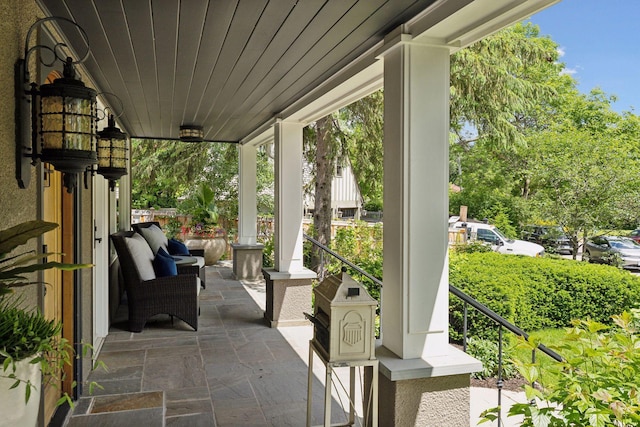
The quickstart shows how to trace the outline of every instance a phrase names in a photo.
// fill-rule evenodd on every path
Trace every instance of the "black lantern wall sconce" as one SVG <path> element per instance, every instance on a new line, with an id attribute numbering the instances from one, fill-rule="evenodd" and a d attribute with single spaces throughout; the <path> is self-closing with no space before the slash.
<path id="1" fill-rule="evenodd" d="M 30 165 L 36 165 L 38 160 L 49 163 L 57 170 L 63 172 L 63 182 L 68 192 L 72 192 L 76 185 L 78 173 L 83 172 L 98 161 L 96 150 L 96 91 L 88 87 L 76 77 L 74 65 L 83 62 L 89 55 L 88 39 L 83 29 L 76 22 L 60 17 L 47 17 L 39 20 L 30 27 L 25 40 L 24 58 L 18 60 L 15 68 L 17 160 L 16 177 L 21 188 L 27 188 L 30 180 Z M 52 47 L 37 44 L 29 48 L 29 42 L 33 32 L 42 24 L 51 20 L 63 21 L 71 24 L 78 28 L 87 45 L 87 52 L 80 60 L 74 61 L 69 57 L 60 57 L 61 49 L 67 45 L 59 42 Z M 54 58 L 48 63 L 41 60 L 44 65 L 51 66 L 58 60 L 64 63 L 63 77 L 56 79 L 53 83 L 39 85 L 30 81 L 28 69 L 30 54 L 39 49 L 45 49 L 52 53 Z"/>
<path id="2" fill-rule="evenodd" d="M 98 132 L 97 149 L 97 173 L 108 179 L 110 190 L 114 192 L 116 181 L 127 174 L 127 135 L 116 126 L 115 118 L 112 114 L 108 114 L 108 126 Z"/>

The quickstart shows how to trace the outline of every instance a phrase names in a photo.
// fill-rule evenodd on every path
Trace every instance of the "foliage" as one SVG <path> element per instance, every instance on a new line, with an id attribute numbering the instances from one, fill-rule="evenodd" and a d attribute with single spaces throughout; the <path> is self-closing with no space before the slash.
<path id="1" fill-rule="evenodd" d="M 618 253 L 604 253 L 601 259 L 603 263 L 612 266 L 622 269 L 624 264 L 624 262 L 620 254 Z"/>
<path id="2" fill-rule="evenodd" d="M 535 160 L 535 165 L 532 169 L 532 187 L 536 188 L 531 201 L 539 216 L 549 219 L 563 227 L 574 246 L 574 253 L 578 253 L 578 236 L 585 238 L 593 234 L 597 229 L 612 227 L 619 223 L 627 223 L 636 217 L 636 213 L 640 207 L 638 200 L 637 176 L 640 171 L 640 163 L 636 148 L 630 145 L 621 137 L 614 135 L 612 130 L 602 130 L 598 128 L 598 134 L 591 128 L 579 129 L 562 128 L 541 133 L 530 139 L 532 155 Z"/>
<path id="3" fill-rule="evenodd" d="M 331 249 L 360 268 L 379 280 L 382 280 L 382 223 L 371 226 L 364 222 L 357 222 L 352 225 L 336 228 L 336 235 L 331 244 Z M 364 286 L 372 297 L 379 300 L 380 286 L 346 265 L 348 274 Z M 323 273 L 336 274 L 340 272 L 343 265 L 341 261 L 325 253 L 324 258 Z M 308 253 L 310 249 L 310 244 L 305 244 L 305 261 L 307 265 L 310 260 Z M 307 233 L 313 235 L 313 230 L 309 229 Z"/>
<path id="4" fill-rule="evenodd" d="M 383 91 L 379 90 L 360 100 L 347 106 L 339 112 L 341 129 L 346 142 L 346 148 L 358 186 L 363 196 L 365 208 L 374 211 L 382 210 L 383 192 L 383 168 L 381 167 L 383 154 L 383 106 L 384 100 Z"/>
<path id="5" fill-rule="evenodd" d="M 174 217 L 171 217 L 168 221 L 163 228 L 168 238 L 176 238 L 181 232 L 183 225 L 181 221 Z"/>
<path id="6" fill-rule="evenodd" d="M 597 265 L 561 259 L 524 257 L 494 253 L 476 253 L 462 254 L 452 251 L 450 255 L 449 282 L 511 322 L 528 331 L 569 326 L 573 319 L 589 317 L 596 321 L 605 322 L 615 313 L 630 309 L 640 304 L 640 278 L 619 269 L 604 265 Z M 496 329 L 492 321 L 470 309 L 469 316 L 469 334 L 485 338 L 494 338 Z M 463 307 L 461 301 L 452 297 L 450 304 L 451 339 L 457 341 L 461 340 Z"/>
<path id="7" fill-rule="evenodd" d="M 54 268 L 65 270 L 74 270 L 91 266 L 86 264 L 67 264 L 55 262 L 37 263 L 51 254 L 36 254 L 28 252 L 8 257 L 9 253 L 30 240 L 56 228 L 58 224 L 37 220 L 25 222 L 0 232 L 0 360 L 3 364 L 3 371 L 0 375 L 15 381 L 11 388 L 17 387 L 23 380 L 15 376 L 15 362 L 32 356 L 36 356 L 32 363 L 38 363 L 45 378 L 58 377 L 63 374 L 64 365 L 70 364 L 73 349 L 67 340 L 59 336 L 62 329 L 62 323 L 48 320 L 38 311 L 27 311 L 19 307 L 20 299 L 9 300 L 8 295 L 14 287 L 35 283 L 26 276 L 27 274 Z M 25 402 L 29 399 L 34 385 L 26 381 Z M 59 402 L 70 401 L 70 397 L 66 394 Z"/>
<path id="8" fill-rule="evenodd" d="M 4 365 L 0 377 L 4 377 L 15 381 L 11 388 L 17 387 L 21 382 L 25 382 L 25 403 L 29 400 L 33 388 L 40 386 L 36 384 L 31 384 L 29 380 L 23 380 L 16 375 L 16 362 L 25 359 L 35 356 L 31 363 L 39 365 L 45 380 L 58 377 L 63 371 L 64 365 L 71 365 L 71 355 L 74 350 L 66 339 L 59 337 L 62 327 L 62 323 L 46 319 L 37 311 L 27 311 L 18 307 L 16 301 L 10 302 L 2 298 L 0 302 L 0 350 L 0 360 Z"/>
<path id="9" fill-rule="evenodd" d="M 86 264 L 80 265 L 55 262 L 38 263 L 38 261 L 45 259 L 49 254 L 38 254 L 31 251 L 22 253 L 8 257 L 9 253 L 18 247 L 26 243 L 31 239 L 39 236 L 57 227 L 58 224 L 37 220 L 22 223 L 5 230 L 0 231 L 0 296 L 11 292 L 11 288 L 15 287 L 24 286 L 34 283 L 26 276 L 27 274 L 52 268 L 57 268 L 63 270 L 74 270 L 80 268 L 85 268 L 91 266 Z"/>
<path id="10" fill-rule="evenodd" d="M 275 263 L 274 256 L 275 256 L 274 245 L 274 235 L 268 235 L 259 240 L 264 245 L 263 252 L 263 268 L 270 268 L 274 267 Z"/>
<path id="11" fill-rule="evenodd" d="M 180 212 L 191 214 L 191 219 L 188 225 L 188 231 L 193 234 L 200 235 L 216 234 L 218 231 L 215 226 L 218 220 L 218 213 L 214 198 L 215 198 L 215 193 L 206 183 L 202 182 L 197 186 L 197 191 L 191 194 L 191 197 L 183 202 L 180 207 Z"/>
<path id="12" fill-rule="evenodd" d="M 237 144 L 217 143 L 193 144 L 173 141 L 151 140 L 132 140 L 132 146 L 132 189 L 132 208 L 146 208 L 179 207 L 179 200 L 195 198 L 200 189 L 200 183 L 206 183 L 213 192 L 219 220 L 226 227 L 230 226 L 237 217 L 238 211 L 238 148 Z M 273 167 L 265 153 L 261 152 L 257 157 L 258 165 L 258 205 L 260 213 L 272 213 L 273 205 L 273 197 L 271 192 L 265 189 L 273 184 Z"/>
<path id="13" fill-rule="evenodd" d="M 208 152 L 209 144 L 192 144 L 174 141 L 152 140 L 139 140 L 134 138 L 131 142 L 131 155 L 132 171 L 132 208 L 149 208 L 176 207 L 179 197 L 183 196 L 191 184 L 198 181 L 209 159 Z"/>
<path id="14" fill-rule="evenodd" d="M 472 374 L 473 377 L 479 379 L 498 377 L 499 369 L 499 347 L 497 342 L 473 337 L 467 340 L 467 353 L 482 362 L 483 367 L 482 371 L 476 372 Z M 503 348 L 502 373 L 502 378 L 505 379 L 513 378 L 516 373 L 516 369 L 513 363 L 510 359 L 510 354 L 507 348 Z"/>
<path id="15" fill-rule="evenodd" d="M 472 141 L 463 133 L 471 126 L 476 130 L 478 139 L 493 147 L 502 148 L 508 152 L 511 147 L 523 145 L 525 129 L 536 124 L 542 105 L 552 103 L 557 89 L 556 85 L 562 66 L 556 62 L 558 57 L 557 46 L 549 37 L 540 37 L 538 26 L 530 24 L 516 24 L 455 53 L 451 58 L 451 94 L 450 111 L 452 131 L 456 134 L 457 143 L 462 146 L 468 146 Z"/>
<path id="16" fill-rule="evenodd" d="M 484 242 L 478 241 L 474 241 L 464 244 L 459 244 L 451 246 L 451 251 L 460 254 L 480 253 L 493 252 L 492 247 Z"/>
<path id="17" fill-rule="evenodd" d="M 517 363 L 518 371 L 530 382 L 524 388 L 528 400 L 535 403 L 523 403 L 512 406 L 507 416 L 524 416 L 521 426 L 542 427 L 571 426 L 599 427 L 610 426 L 634 426 L 640 424 L 640 399 L 638 379 L 640 372 L 640 335 L 637 330 L 640 325 L 640 311 L 634 310 L 613 316 L 614 327 L 592 320 L 575 320 L 564 341 L 556 349 L 564 358 L 563 362 L 547 366 L 553 373 L 554 382 L 543 383 L 543 373 L 538 363 Z M 498 407 L 484 412 L 485 421 L 494 421 L 498 415 Z M 523 347 L 534 348 L 535 342 L 522 342 Z M 538 382 L 540 386 L 534 387 L 533 382 Z"/>

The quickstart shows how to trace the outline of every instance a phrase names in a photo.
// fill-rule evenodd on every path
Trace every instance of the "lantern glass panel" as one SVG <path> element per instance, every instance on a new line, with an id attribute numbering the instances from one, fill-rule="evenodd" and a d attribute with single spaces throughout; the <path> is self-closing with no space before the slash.
<path id="1" fill-rule="evenodd" d="M 98 167 L 126 168 L 126 139 L 109 139 L 111 138 L 104 139 L 102 138 L 98 140 Z"/>
<path id="2" fill-rule="evenodd" d="M 44 148 L 53 149 L 62 149 L 62 140 L 63 118 L 62 97 L 53 96 L 42 98 L 41 110 L 42 114 L 42 127 Z"/>

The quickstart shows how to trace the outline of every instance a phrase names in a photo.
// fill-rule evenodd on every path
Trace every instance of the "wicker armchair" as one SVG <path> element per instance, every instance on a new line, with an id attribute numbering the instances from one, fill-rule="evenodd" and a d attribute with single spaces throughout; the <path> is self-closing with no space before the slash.
<path id="1" fill-rule="evenodd" d="M 110 236 L 117 252 L 127 294 L 129 317 L 129 329 L 133 332 L 141 332 L 148 319 L 157 314 L 167 314 L 178 317 L 196 330 L 198 329 L 199 300 L 198 296 L 200 288 L 198 276 L 191 274 L 180 274 L 173 276 L 155 278 L 152 266 L 149 274 L 148 270 L 148 259 L 134 259 L 131 249 L 131 243 L 127 244 L 127 238 L 132 240 L 137 233 L 133 231 L 121 231 Z M 149 278 L 150 273 L 154 278 Z M 147 280 L 143 280 L 146 276 Z"/>
<path id="2" fill-rule="evenodd" d="M 204 249 L 189 249 L 190 254 L 194 257 L 200 258 L 197 266 L 196 264 L 190 265 L 177 265 L 179 274 L 197 274 L 200 278 L 203 289 L 206 288 L 206 283 L 205 279 L 206 275 L 204 264 Z M 145 237 L 142 232 L 143 229 L 148 228 L 152 225 L 155 225 L 161 229 L 159 222 L 155 221 L 150 221 L 148 222 L 144 222 L 132 224 L 132 229 Z"/>

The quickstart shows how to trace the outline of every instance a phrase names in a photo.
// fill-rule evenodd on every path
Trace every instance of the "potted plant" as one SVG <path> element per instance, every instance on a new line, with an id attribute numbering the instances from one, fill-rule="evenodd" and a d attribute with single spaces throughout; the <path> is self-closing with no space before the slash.
<path id="1" fill-rule="evenodd" d="M 187 200 L 183 203 L 182 210 L 190 212 L 191 218 L 187 226 L 183 227 L 183 233 L 186 246 L 191 249 L 204 249 L 205 261 L 205 265 L 213 265 L 219 260 L 226 250 L 227 241 L 226 232 L 223 228 L 217 226 L 218 216 L 218 212 L 214 201 L 215 193 L 207 184 L 203 182 L 198 186 L 198 190 L 194 193 L 193 197 Z"/>
<path id="2" fill-rule="evenodd" d="M 45 318 L 41 312 L 22 308 L 22 299 L 12 297 L 13 288 L 38 283 L 31 280 L 28 274 L 52 268 L 72 270 L 91 266 L 76 264 L 67 264 L 56 262 L 39 262 L 51 254 L 40 254 L 30 251 L 8 256 L 13 250 L 48 231 L 57 228 L 57 224 L 37 220 L 25 222 L 0 232 L 0 364 L 0 411 L 3 415 L 3 421 L 13 425 L 30 426 L 36 424 L 38 413 L 41 386 L 43 376 L 46 380 L 60 375 L 65 364 L 70 364 L 73 350 L 69 342 L 59 336 L 63 324 Z M 70 397 L 65 395 L 59 402 L 70 401 Z"/>

